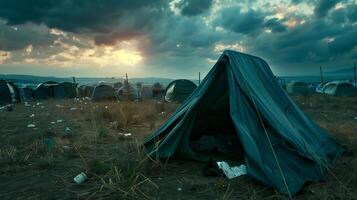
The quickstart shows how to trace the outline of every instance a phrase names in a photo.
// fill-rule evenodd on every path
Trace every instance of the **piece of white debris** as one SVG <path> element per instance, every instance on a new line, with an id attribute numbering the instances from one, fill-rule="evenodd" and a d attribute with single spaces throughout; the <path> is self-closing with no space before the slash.
<path id="1" fill-rule="evenodd" d="M 247 174 L 247 169 L 245 165 L 243 165 L 243 164 L 238 167 L 239 166 L 230 167 L 228 163 L 224 161 L 220 161 L 218 162 L 217 163 L 218 167 L 223 170 L 224 174 L 226 175 L 228 179 L 230 179 L 243 175 Z"/>
<path id="2" fill-rule="evenodd" d="M 179 187 L 178 186 L 177 191 L 182 191 L 182 189 L 183 188 Z"/>
<path id="3" fill-rule="evenodd" d="M 357 120 L 357 117 L 354 117 L 355 120 Z"/>
<path id="4" fill-rule="evenodd" d="M 66 127 L 65 130 L 66 132 L 70 132 L 72 130 L 68 127 Z"/>
<path id="5" fill-rule="evenodd" d="M 64 120 L 60 119 L 55 122 L 59 123 L 62 123 L 63 121 Z"/>
<path id="6" fill-rule="evenodd" d="M 30 128 L 35 128 L 37 126 L 34 124 L 28 124 L 27 127 Z"/>
<path id="7" fill-rule="evenodd" d="M 49 123 L 53 124 L 57 123 L 53 121 Z"/>
<path id="8" fill-rule="evenodd" d="M 73 178 L 74 182 L 78 184 L 82 184 L 86 179 L 87 181 L 87 175 L 83 172 L 81 172 L 81 173 L 77 175 L 77 176 Z"/>
<path id="9" fill-rule="evenodd" d="M 62 147 L 64 148 L 62 149 L 66 149 L 66 150 L 70 149 L 70 147 L 66 145 Z"/>
<path id="10" fill-rule="evenodd" d="M 32 114 L 28 117 L 32 118 L 35 117 L 35 114 Z"/>
<path id="11" fill-rule="evenodd" d="M 125 135 L 127 137 L 133 135 L 130 133 L 124 133 L 124 137 Z"/>
<path id="12" fill-rule="evenodd" d="M 41 106 L 41 109 L 45 108 L 43 107 L 45 106 Z"/>
<path id="13" fill-rule="evenodd" d="M 35 104 L 38 106 L 42 104 L 43 103 L 39 102 Z"/>
<path id="14" fill-rule="evenodd" d="M 75 107 L 69 109 L 72 111 L 77 110 L 77 108 Z"/>
<path id="15" fill-rule="evenodd" d="M 24 102 L 24 104 L 26 107 L 30 107 L 31 106 L 28 102 Z"/>

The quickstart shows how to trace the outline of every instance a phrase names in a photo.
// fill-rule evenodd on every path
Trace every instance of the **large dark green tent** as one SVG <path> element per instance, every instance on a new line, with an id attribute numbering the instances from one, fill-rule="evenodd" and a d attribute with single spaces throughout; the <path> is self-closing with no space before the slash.
<path id="1" fill-rule="evenodd" d="M 295 194 L 307 181 L 321 181 L 329 168 L 342 153 L 343 149 L 329 135 L 300 110 L 279 85 L 268 65 L 265 61 L 257 57 L 232 51 L 225 51 L 199 86 L 192 94 L 158 130 L 146 138 L 144 144 L 150 156 L 162 159 L 181 158 L 207 161 L 213 153 L 217 154 L 217 148 L 210 153 L 204 155 L 197 146 L 197 141 L 201 141 L 201 149 L 208 143 L 203 139 L 213 135 L 217 143 L 224 143 L 228 147 L 236 147 L 236 153 L 232 155 L 238 160 L 242 159 L 247 167 L 248 175 L 284 193 L 291 195 Z"/>
<path id="2" fill-rule="evenodd" d="M 179 79 L 170 83 L 167 87 L 165 93 L 165 100 L 169 102 L 183 102 L 187 97 L 191 95 L 191 94 L 196 88 L 197 87 L 192 81 L 184 79 Z"/>
<path id="3" fill-rule="evenodd" d="M 3 80 L 0 80 L 0 105 L 3 104 L 13 103 L 20 102 L 20 97 L 19 90 L 17 86 L 11 82 Z"/>
<path id="4" fill-rule="evenodd" d="M 77 95 L 76 87 L 75 84 L 68 82 L 64 82 L 59 84 L 54 87 L 54 97 L 57 98 L 61 99 L 62 98 L 75 98 Z"/>

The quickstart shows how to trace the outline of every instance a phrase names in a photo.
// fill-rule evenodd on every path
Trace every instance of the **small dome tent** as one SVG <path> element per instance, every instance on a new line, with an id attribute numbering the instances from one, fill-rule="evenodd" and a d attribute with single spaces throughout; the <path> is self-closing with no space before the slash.
<path id="1" fill-rule="evenodd" d="M 92 93 L 94 89 L 94 87 L 86 85 L 81 85 L 79 88 L 79 93 L 81 97 L 91 97 L 92 95 Z"/>
<path id="2" fill-rule="evenodd" d="M 33 90 L 33 95 L 35 99 L 45 99 L 49 98 L 54 97 L 54 87 L 58 85 L 60 83 L 52 81 L 48 81 L 40 84 Z"/>
<path id="3" fill-rule="evenodd" d="M 94 87 L 91 98 L 92 98 L 93 101 L 112 100 L 118 100 L 117 96 L 113 87 L 109 85 L 102 83 Z"/>
<path id="4" fill-rule="evenodd" d="M 32 88 L 31 88 L 27 86 L 23 87 L 20 87 L 19 89 L 21 100 L 26 101 L 30 101 L 34 100 L 33 93 L 33 92 Z"/>
<path id="5" fill-rule="evenodd" d="M 306 83 L 305 83 L 301 81 L 293 81 L 289 82 L 286 86 L 286 90 L 288 93 L 289 94 L 309 94 L 309 89 Z"/>
<path id="6" fill-rule="evenodd" d="M 76 86 L 72 83 L 68 82 L 64 82 L 59 84 L 54 87 L 54 97 L 57 98 L 75 98 L 77 93 L 76 88 Z"/>
<path id="7" fill-rule="evenodd" d="M 124 84 L 117 92 L 119 99 L 119 100 L 124 101 L 130 101 L 137 100 L 139 97 L 138 90 L 130 84 Z"/>
<path id="8" fill-rule="evenodd" d="M 113 85 L 113 87 L 116 91 L 117 90 L 123 86 L 123 83 L 119 82 L 115 82 Z"/>
<path id="9" fill-rule="evenodd" d="M 323 93 L 326 94 L 334 96 L 339 96 L 352 97 L 357 96 L 357 88 L 352 85 L 351 82 L 347 81 L 333 81 L 326 84 L 323 89 Z"/>
<path id="10" fill-rule="evenodd" d="M 192 81 L 184 79 L 179 79 L 170 83 L 167 87 L 165 93 L 165 100 L 169 102 L 183 102 L 186 98 L 190 96 L 191 94 L 196 88 L 197 87 Z"/>
<path id="11" fill-rule="evenodd" d="M 4 104 L 20 102 L 20 96 L 18 87 L 12 83 L 4 80 L 0 80 L 0 104 Z"/>
<path id="12" fill-rule="evenodd" d="M 161 99 L 163 98 L 165 94 L 165 90 L 163 86 L 158 82 L 156 83 L 154 83 L 152 87 L 153 98 L 157 99 Z"/>

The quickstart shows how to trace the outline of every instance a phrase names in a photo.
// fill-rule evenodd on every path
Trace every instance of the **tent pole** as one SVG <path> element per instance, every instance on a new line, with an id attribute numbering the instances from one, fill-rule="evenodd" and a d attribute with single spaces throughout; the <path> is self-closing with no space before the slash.
<path id="1" fill-rule="evenodd" d="M 357 86 L 356 73 L 356 61 L 353 65 L 354 77 L 355 82 L 355 86 Z"/>
<path id="2" fill-rule="evenodd" d="M 198 85 L 200 85 L 201 80 L 200 73 L 199 71 L 199 80 Z"/>

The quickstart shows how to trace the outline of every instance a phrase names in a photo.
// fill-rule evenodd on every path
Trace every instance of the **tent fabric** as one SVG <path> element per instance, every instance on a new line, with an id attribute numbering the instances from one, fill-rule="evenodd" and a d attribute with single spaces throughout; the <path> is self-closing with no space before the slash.
<path id="1" fill-rule="evenodd" d="M 286 86 L 286 90 L 288 93 L 289 94 L 308 94 L 309 92 L 309 90 L 308 85 L 303 82 L 299 81 L 293 81 L 289 82 Z"/>
<path id="2" fill-rule="evenodd" d="M 81 97 L 91 97 L 92 95 L 93 89 L 95 89 L 91 86 L 85 85 L 81 85 L 79 88 L 79 92 Z"/>
<path id="3" fill-rule="evenodd" d="M 54 97 L 54 87 L 58 85 L 60 83 L 52 81 L 48 81 L 46 82 L 40 83 L 33 91 L 33 95 L 35 99 L 46 99 Z"/>
<path id="4" fill-rule="evenodd" d="M 197 86 L 191 81 L 184 79 L 179 79 L 170 83 L 167 87 L 165 93 L 165 100 L 169 102 L 182 102 L 195 90 Z"/>
<path id="5" fill-rule="evenodd" d="M 20 102 L 20 95 L 18 87 L 12 83 L 4 80 L 0 80 L 0 104 L 4 104 Z"/>
<path id="6" fill-rule="evenodd" d="M 114 88 L 108 85 L 104 84 L 98 84 L 93 90 L 91 98 L 93 101 L 110 100 L 116 100 L 118 99 L 116 94 Z"/>
<path id="7" fill-rule="evenodd" d="M 33 93 L 32 89 L 28 87 L 21 87 L 20 89 L 19 87 L 21 100 L 26 101 L 30 101 L 34 100 Z"/>
<path id="8" fill-rule="evenodd" d="M 193 149 L 193 140 L 206 135 L 223 136 L 233 136 L 237 138 L 236 145 L 242 147 L 242 153 L 235 153 L 236 158 L 242 157 L 247 167 L 248 175 L 274 188 L 283 193 L 294 195 L 307 181 L 321 181 L 327 173 L 327 166 L 332 165 L 343 152 L 343 148 L 338 144 L 322 129 L 303 113 L 284 91 L 274 77 L 267 63 L 261 58 L 233 51 L 226 50 L 199 86 L 183 103 L 176 111 L 160 128 L 145 139 L 144 144 L 149 155 L 161 159 L 180 158 L 206 161 L 210 159 L 209 155 L 202 154 L 198 151 Z"/>
<path id="9" fill-rule="evenodd" d="M 61 98 L 59 99 L 66 98 L 75 98 L 77 94 L 76 87 L 73 83 L 65 82 L 59 84 L 54 87 L 54 97 L 57 98 Z"/>
<path id="10" fill-rule="evenodd" d="M 345 81 L 333 81 L 326 84 L 323 89 L 323 93 L 326 94 L 336 96 L 341 96 L 350 97 L 357 96 L 357 88 L 354 87 L 351 82 Z"/>
<path id="11" fill-rule="evenodd" d="M 133 101 L 138 99 L 139 98 L 139 94 L 137 89 L 130 84 L 128 83 L 124 83 L 124 85 L 120 88 L 119 88 L 117 92 L 119 99 L 119 100 L 124 101 Z"/>

